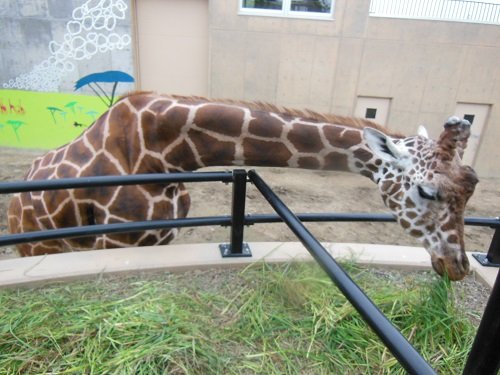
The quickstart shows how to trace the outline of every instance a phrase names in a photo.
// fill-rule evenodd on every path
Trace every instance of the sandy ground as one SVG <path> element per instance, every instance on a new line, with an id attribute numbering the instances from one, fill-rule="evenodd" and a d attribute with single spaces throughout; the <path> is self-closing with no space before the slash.
<path id="1" fill-rule="evenodd" d="M 258 172 L 295 213 L 316 212 L 364 212 L 387 213 L 376 187 L 366 178 L 352 174 L 336 172 L 325 172 L 271 168 L 258 168 Z M 404 233 L 397 224 L 387 223 L 311 223 L 306 225 L 319 240 L 331 242 L 355 242 L 406 245 L 419 245 L 416 241 Z M 221 183 L 192 183 L 187 185 L 191 193 L 192 205 L 190 216 L 206 216 L 224 214 L 230 214 L 231 186 Z M 500 197 L 497 179 L 482 178 L 468 205 L 466 215 L 492 217 L 500 215 Z M 38 151 L 0 148 L 0 181 L 11 181 L 21 179 L 34 158 L 42 153 Z M 292 232 L 283 224 L 259 224 L 245 228 L 245 241 L 297 241 Z M 175 243 L 227 242 L 229 237 L 229 229 L 218 227 L 202 227 L 182 230 Z M 494 230 L 488 228 L 466 227 L 465 238 L 467 250 L 487 251 Z M 254 186 L 249 185 L 247 193 L 247 213 L 269 213 L 273 211 Z M 9 196 L 0 196 L 0 233 L 7 233 L 6 213 Z M 0 248 L 0 259 L 17 256 L 13 248 Z M 475 282 L 470 276 L 464 288 L 475 289 L 482 287 L 469 284 Z M 483 305 L 486 297 L 483 296 L 473 304 Z M 210 170 L 224 170 L 224 168 L 213 168 Z"/>
<path id="2" fill-rule="evenodd" d="M 295 213 L 315 212 L 362 212 L 385 213 L 389 212 L 382 202 L 376 186 L 368 179 L 351 173 L 312 171 L 295 169 L 260 168 L 256 170 Z M 396 223 L 307 223 L 308 227 L 319 240 L 331 242 L 356 242 L 420 246 L 418 242 L 404 233 Z M 204 216 L 230 214 L 231 206 L 232 186 L 223 183 L 212 182 L 208 183 L 188 183 L 192 201 L 190 216 Z M 500 200 L 499 179 L 482 178 L 468 205 L 466 215 L 493 217 L 500 215 Z M 0 181 L 12 181 L 22 179 L 34 158 L 42 153 L 40 151 L 0 148 Z M 250 241 L 296 241 L 292 232 L 283 224 L 259 224 L 245 228 L 245 240 Z M 198 228 L 183 229 L 175 242 L 180 243 L 215 242 L 227 242 L 229 237 L 229 229 L 220 227 L 202 227 Z M 493 231 L 489 228 L 467 227 L 465 234 L 466 250 L 484 251 L 488 249 Z M 247 189 L 247 214 L 272 213 L 273 211 L 254 186 L 249 184 Z M 10 196 L 0 196 L 0 233 L 7 233 L 7 209 Z M 203 170 L 226 170 L 222 167 Z M 8 249 L 2 249 L 4 253 L 10 253 Z"/>

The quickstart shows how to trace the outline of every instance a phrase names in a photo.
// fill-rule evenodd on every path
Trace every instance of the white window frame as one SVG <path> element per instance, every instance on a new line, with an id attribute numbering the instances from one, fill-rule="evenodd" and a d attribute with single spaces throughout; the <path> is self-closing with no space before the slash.
<path id="1" fill-rule="evenodd" d="M 243 0 L 239 0 L 239 15 L 264 16 L 274 17 L 295 18 L 306 19 L 329 20 L 333 20 L 335 4 L 334 0 L 331 1 L 330 13 L 310 12 L 292 11 L 291 6 L 292 0 L 282 0 L 283 8 L 282 10 L 274 9 L 267 9 L 245 8 L 243 6 Z"/>

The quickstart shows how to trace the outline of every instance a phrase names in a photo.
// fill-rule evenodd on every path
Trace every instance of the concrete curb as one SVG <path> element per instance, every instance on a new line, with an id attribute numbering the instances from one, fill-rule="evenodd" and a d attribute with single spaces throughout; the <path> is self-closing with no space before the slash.
<path id="1" fill-rule="evenodd" d="M 254 242 L 249 244 L 253 255 L 249 258 L 222 258 L 217 244 L 183 244 L 163 246 L 101 250 L 9 259 L 0 261 L 0 287 L 40 284 L 51 281 L 86 278 L 102 274 L 127 273 L 142 271 L 164 270 L 179 272 L 188 269 L 243 266 L 261 260 L 269 262 L 285 262 L 293 260 L 311 260 L 310 254 L 299 242 Z M 335 259 L 351 259 L 358 264 L 396 268 L 415 269 L 431 269 L 430 257 L 424 249 L 419 247 L 349 243 L 323 243 L 325 247 Z M 498 269 L 482 266 L 468 253 L 472 271 L 478 279 L 490 287 L 494 284 Z"/>

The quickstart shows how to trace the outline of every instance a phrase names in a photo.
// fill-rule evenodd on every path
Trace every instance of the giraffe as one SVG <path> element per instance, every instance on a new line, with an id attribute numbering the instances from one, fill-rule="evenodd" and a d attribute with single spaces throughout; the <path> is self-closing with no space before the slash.
<path id="1" fill-rule="evenodd" d="M 378 186 L 382 199 L 405 231 L 420 240 L 430 254 L 433 267 L 441 276 L 445 273 L 453 280 L 462 279 L 468 273 L 469 265 L 464 249 L 463 218 L 465 206 L 478 181 L 473 168 L 460 164 L 470 131 L 470 123 L 455 117 L 448 119 L 438 141 L 430 139 L 422 128 L 416 136 L 404 137 L 367 120 L 286 109 L 269 104 L 211 100 L 198 97 L 186 97 L 143 92 L 136 92 L 123 97 L 75 140 L 36 159 L 26 175 L 26 180 L 148 173 L 164 173 L 196 170 L 208 166 L 266 166 L 348 171 L 368 177 Z M 186 217 L 190 204 L 189 194 L 182 182 L 165 185 L 126 186 L 61 190 L 17 194 L 12 198 L 9 209 L 9 228 L 11 233 L 76 226 L 145 220 L 170 219 Z M 176 236 L 176 229 L 102 235 L 80 238 L 54 240 L 18 245 L 19 255 L 28 256 L 69 251 L 167 244 Z"/>

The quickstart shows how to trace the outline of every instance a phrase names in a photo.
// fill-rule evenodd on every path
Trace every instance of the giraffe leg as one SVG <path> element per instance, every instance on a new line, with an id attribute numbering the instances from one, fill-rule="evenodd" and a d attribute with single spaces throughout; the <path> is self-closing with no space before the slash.
<path id="1" fill-rule="evenodd" d="M 190 196 L 184 184 L 180 183 L 161 187 L 161 193 L 154 195 L 152 200 L 156 202 L 156 203 L 150 207 L 153 208 L 150 218 L 150 220 L 161 220 L 183 218 L 187 216 L 190 206 Z M 169 229 L 145 232 L 139 242 L 139 246 L 161 245 L 165 245 L 173 241 L 176 237 L 179 231 L 178 227 L 177 228 Z M 150 188 L 150 193 L 154 192 L 154 188 Z"/>
<path id="2" fill-rule="evenodd" d="M 183 183 L 179 183 L 175 190 L 173 195 L 171 199 L 173 206 L 173 218 L 183 218 L 187 217 L 190 207 L 191 200 L 188 191 Z M 170 230 L 167 234 L 162 236 L 162 240 L 157 244 L 167 244 L 174 240 L 177 236 L 179 232 L 178 227 L 174 229 Z"/>
<path id="3" fill-rule="evenodd" d="M 188 214 L 190 206 L 190 196 L 183 182 L 178 184 L 173 184 L 166 189 L 164 194 L 165 200 L 165 204 L 154 211 L 153 218 L 154 220 L 170 219 L 185 218 Z M 157 239 L 155 245 L 166 245 L 173 241 L 177 236 L 179 232 L 179 228 L 164 230 L 155 232 Z"/>
<path id="4" fill-rule="evenodd" d="M 107 205 L 108 210 L 105 215 L 101 210 L 94 208 L 95 214 L 95 223 L 100 224 L 135 221 L 154 220 L 166 220 L 186 217 L 190 206 L 190 197 L 183 183 L 175 183 L 177 184 L 161 185 L 124 186 L 114 195 L 114 199 Z M 166 229 L 162 230 L 151 230 L 143 232 L 122 233 L 97 236 L 95 248 L 99 249 L 120 247 L 161 245 L 170 243 L 178 233 L 178 229 Z"/>
<path id="5" fill-rule="evenodd" d="M 8 210 L 8 220 L 9 232 L 13 234 L 34 231 L 39 231 L 41 228 L 37 225 L 34 214 L 34 209 L 29 194 L 16 194 L 11 201 Z M 20 256 L 31 256 L 56 253 L 62 252 L 63 250 L 59 241 L 55 240 L 35 243 L 25 243 L 16 245 L 16 247 Z"/>
<path id="6" fill-rule="evenodd" d="M 15 234 L 24 232 L 23 228 L 23 224 L 24 218 L 23 211 L 20 194 L 16 194 L 11 200 L 9 205 L 8 212 L 8 227 L 10 233 Z M 20 256 L 32 256 L 32 244 L 28 243 L 24 243 L 16 245 L 17 250 Z"/>
<path id="7" fill-rule="evenodd" d="M 130 221 L 155 220 L 183 218 L 187 216 L 190 206 L 190 197 L 184 183 L 167 185 L 152 185 L 144 186 L 140 189 L 133 187 L 123 187 L 120 193 L 115 196 L 115 200 L 107 205 L 108 211 L 88 203 L 66 204 L 58 213 L 63 213 L 67 210 L 74 211 L 77 206 L 82 225 L 103 224 Z M 40 242 L 33 244 L 29 243 L 17 245 L 17 249 L 21 256 L 30 256 L 64 252 L 70 250 L 85 250 L 135 246 L 147 246 L 169 244 L 176 236 L 179 229 L 168 229 L 164 230 L 150 231 L 139 233 L 116 234 L 85 237 L 62 240 L 56 240 Z M 19 233 L 42 230 L 37 222 L 35 210 L 29 194 L 22 193 L 12 199 L 9 210 L 9 229 L 11 233 Z M 104 189 L 100 189 L 98 194 L 103 194 Z M 69 213 L 61 216 L 68 217 Z"/>
<path id="8" fill-rule="evenodd" d="M 187 217 L 190 207 L 191 201 L 190 196 L 184 184 L 180 183 L 178 187 L 177 194 L 177 218 L 183 218 Z"/>

